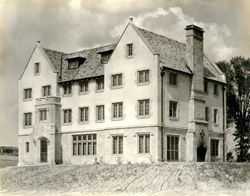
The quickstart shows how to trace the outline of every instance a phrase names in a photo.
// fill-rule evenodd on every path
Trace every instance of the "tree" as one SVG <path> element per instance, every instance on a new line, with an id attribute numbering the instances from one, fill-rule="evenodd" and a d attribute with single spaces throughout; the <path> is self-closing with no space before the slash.
<path id="1" fill-rule="evenodd" d="M 250 148 L 250 59 L 246 59 L 243 57 L 239 56 L 231 59 L 230 62 L 224 61 L 220 61 L 216 63 L 221 70 L 226 74 L 227 80 L 227 123 L 235 123 L 236 127 L 236 130 L 234 134 L 235 138 L 234 139 L 237 143 L 236 147 L 237 161 L 242 162 L 247 160 L 248 152 Z"/>

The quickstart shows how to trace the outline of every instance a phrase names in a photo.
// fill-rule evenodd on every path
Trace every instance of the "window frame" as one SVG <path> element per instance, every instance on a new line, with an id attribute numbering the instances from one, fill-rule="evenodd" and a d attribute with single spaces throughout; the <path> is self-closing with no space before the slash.
<path id="1" fill-rule="evenodd" d="M 169 112 L 168 113 L 169 119 L 173 120 L 177 120 L 179 118 L 179 114 L 178 109 L 179 111 L 178 101 L 173 100 L 169 100 Z M 170 104 L 176 104 L 176 109 L 175 107 L 176 110 L 171 112 L 171 110 L 172 110 L 171 106 L 173 106 Z M 175 116 L 171 116 L 171 113 L 174 114 L 175 112 Z"/>
<path id="2" fill-rule="evenodd" d="M 151 113 L 150 112 L 150 99 L 139 99 L 141 100 L 137 100 L 137 117 L 140 118 L 149 118 Z M 142 111 L 143 109 L 143 114 L 140 114 L 140 109 L 141 111 L 140 107 L 140 103 L 143 102 L 143 106 Z M 147 104 L 148 101 L 148 109 L 146 108 Z M 148 113 L 146 112 L 147 110 L 148 112 Z"/>
<path id="3" fill-rule="evenodd" d="M 79 156 L 96 156 L 97 154 L 97 133 L 88 133 L 86 134 L 82 134 L 72 135 L 72 156 L 76 157 Z M 80 145 L 81 149 L 79 151 L 79 147 Z M 85 149 L 84 147 L 85 145 Z"/>
<path id="4" fill-rule="evenodd" d="M 72 123 L 72 118 L 73 120 L 72 116 L 73 114 L 72 113 L 72 109 L 70 108 L 65 108 L 67 109 L 63 109 L 62 115 L 64 115 L 62 117 L 63 121 L 62 119 L 63 125 L 71 125 Z M 65 112 L 69 112 L 69 114 L 65 114 Z M 65 123 L 65 118 L 67 118 L 66 122 Z M 66 115 L 68 116 L 65 116 Z"/>
<path id="5" fill-rule="evenodd" d="M 124 117 L 123 111 L 124 112 L 123 106 L 123 102 L 115 102 L 113 103 L 112 104 L 112 115 L 111 113 L 112 117 L 112 120 L 122 120 Z M 113 115 L 117 114 L 116 115 L 116 116 Z M 121 113 L 121 117 L 120 115 Z"/>
<path id="6" fill-rule="evenodd" d="M 41 72 L 41 68 L 40 70 L 41 66 L 40 68 L 40 62 L 36 62 L 35 64 L 34 62 L 34 75 L 36 76 L 40 74 Z M 38 70 L 38 72 L 36 71 Z M 37 68 L 38 66 L 38 69 Z"/>
<path id="7" fill-rule="evenodd" d="M 210 156 L 214 158 L 217 157 L 219 157 L 220 154 L 219 147 L 220 140 L 216 138 L 211 138 L 210 141 Z M 216 149 L 214 149 L 214 144 L 216 145 L 216 147 L 215 145 Z M 215 141 L 217 143 L 214 143 Z"/>
<path id="8" fill-rule="evenodd" d="M 96 92 L 103 92 L 104 90 L 105 85 L 104 87 L 105 84 L 104 77 L 100 77 L 102 78 L 96 78 L 95 82 L 96 84 Z M 101 86 L 103 87 L 99 89 L 99 85 L 102 84 Z"/>
<path id="9" fill-rule="evenodd" d="M 80 63 L 78 59 L 69 59 L 68 62 L 68 70 L 74 70 L 79 68 L 80 67 Z M 73 65 L 75 66 L 72 66 Z"/>
<path id="10" fill-rule="evenodd" d="M 24 88 L 23 91 L 23 99 L 24 101 L 28 101 L 32 100 L 32 88 Z M 27 93 L 31 96 L 27 98 L 26 97 L 26 91 L 29 91 L 30 89 L 30 93 Z"/>
<path id="11" fill-rule="evenodd" d="M 124 87 L 123 86 L 123 74 L 121 73 L 117 73 L 119 74 L 112 74 L 111 77 L 111 89 L 116 89 Z M 114 83 L 114 79 L 117 84 L 115 86 Z M 118 83 L 121 82 L 120 84 Z"/>
<path id="12" fill-rule="evenodd" d="M 28 153 L 30 152 L 30 149 L 29 142 L 25 142 L 25 152 Z"/>
<path id="13" fill-rule="evenodd" d="M 62 84 L 62 96 L 65 97 L 72 96 L 73 94 L 73 85 L 70 81 L 69 83 L 66 83 Z M 70 93 L 66 91 L 69 91 L 70 88 Z"/>
<path id="14" fill-rule="evenodd" d="M 166 139 L 166 160 L 170 162 L 179 161 L 180 159 L 180 136 L 178 135 L 167 134 Z M 176 145 L 174 145 L 170 142 L 174 141 L 174 144 L 177 137 L 177 140 L 178 144 Z M 172 160 L 172 153 L 174 153 L 174 157 Z M 176 157 L 176 151 L 177 153 L 177 160 Z M 177 151 L 175 147 L 177 146 Z M 174 147 L 174 149 L 170 148 L 173 147 Z M 170 139 L 173 138 L 175 139 Z M 168 155 L 169 152 L 169 157 Z"/>
<path id="15" fill-rule="evenodd" d="M 137 152 L 139 155 L 150 154 L 151 150 L 150 147 L 151 149 L 151 140 L 150 142 L 151 138 L 150 133 L 137 133 Z M 140 141 L 140 137 L 142 137 L 142 145 L 139 144 L 141 144 Z M 148 139 L 148 141 L 145 140 Z"/>
<path id="16" fill-rule="evenodd" d="M 87 124 L 89 121 L 89 107 L 87 106 L 82 106 L 84 107 L 79 107 L 79 123 L 82 124 Z M 82 110 L 87 110 L 82 112 L 84 112 L 84 117 L 82 118 L 84 118 L 83 122 L 81 117 L 82 113 L 81 114 Z M 87 119 L 86 116 L 86 111 L 87 113 Z"/>
<path id="17" fill-rule="evenodd" d="M 146 85 L 150 83 L 150 70 L 148 69 L 144 69 L 142 70 L 138 70 L 137 73 L 137 84 L 140 85 Z M 140 78 L 140 74 L 142 73 L 143 74 L 142 77 L 143 77 L 143 81 L 141 83 Z M 148 75 L 148 81 L 146 81 L 146 72 Z"/>
<path id="18" fill-rule="evenodd" d="M 39 122 L 46 122 L 48 119 L 48 110 L 45 108 L 41 109 L 39 109 Z M 45 120 L 44 118 L 45 116 Z"/>
<path id="19" fill-rule="evenodd" d="M 89 93 L 89 80 L 81 80 L 78 82 L 79 92 L 80 95 L 87 94 Z M 82 87 L 81 85 L 84 84 L 85 85 L 84 90 L 85 88 L 85 91 L 81 91 Z"/>
<path id="20" fill-rule="evenodd" d="M 30 128 L 32 125 L 32 112 L 24 112 L 23 115 L 23 127 L 26 128 Z M 30 116 L 28 118 L 28 122 L 30 123 L 26 124 L 26 115 Z"/>
<path id="21" fill-rule="evenodd" d="M 219 126 L 218 125 L 219 121 L 218 123 L 219 119 L 219 113 L 218 108 L 214 108 L 213 113 L 213 122 L 215 126 Z"/>
<path id="22" fill-rule="evenodd" d="M 177 73 L 173 71 L 169 71 L 169 75 L 168 73 L 169 77 L 168 81 L 169 85 L 176 87 L 178 86 L 178 73 Z M 173 80 L 172 76 L 175 75 L 175 81 L 174 79 L 175 83 L 173 83 L 172 78 Z"/>
<path id="23" fill-rule="evenodd" d="M 124 147 L 123 149 L 124 143 L 124 138 L 123 140 L 124 136 L 122 135 L 112 135 L 112 155 L 122 155 L 123 153 Z M 117 139 L 116 141 L 114 140 Z"/>
<path id="24" fill-rule="evenodd" d="M 128 58 L 132 58 L 134 55 L 134 44 L 132 43 L 128 43 L 126 46 L 126 54 Z"/>
<path id="25" fill-rule="evenodd" d="M 103 104 L 101 105 L 96 105 L 96 122 L 104 122 L 105 120 L 105 105 Z M 102 115 L 102 119 L 97 118 L 99 117 L 99 108 L 102 107 L 103 109 L 101 117 Z"/>
<path id="26" fill-rule="evenodd" d="M 51 85 L 43 85 L 42 88 L 42 97 L 46 97 L 51 96 Z M 45 91 L 47 87 L 48 91 Z M 44 95 L 47 93 L 48 93 L 48 95 Z M 45 94 L 45 92 L 46 92 L 46 93 Z"/>

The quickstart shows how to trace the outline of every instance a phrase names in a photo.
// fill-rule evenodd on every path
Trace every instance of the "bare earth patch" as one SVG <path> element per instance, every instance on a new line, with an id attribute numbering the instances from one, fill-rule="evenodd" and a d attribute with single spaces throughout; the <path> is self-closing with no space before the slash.
<path id="1" fill-rule="evenodd" d="M 0 195 L 6 194 L 7 195 L 49 195 L 53 194 L 68 195 L 93 195 L 102 193 L 104 195 L 109 194 L 122 195 L 126 194 L 147 195 L 166 195 L 196 195 L 245 195 L 250 194 L 250 164 L 228 163 L 159 163 L 161 164 L 108 165 L 104 164 L 96 165 L 51 165 L 35 166 L 11 167 L 0 169 L 1 184 L 0 185 Z"/>

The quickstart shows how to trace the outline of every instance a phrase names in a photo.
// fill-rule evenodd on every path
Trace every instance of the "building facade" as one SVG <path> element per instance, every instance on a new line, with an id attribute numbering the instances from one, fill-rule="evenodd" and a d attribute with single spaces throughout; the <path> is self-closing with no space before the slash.
<path id="1" fill-rule="evenodd" d="M 216 65 L 212 63 L 203 53 L 203 30 L 195 25 L 186 26 L 186 44 L 181 43 L 138 27 L 130 20 L 117 43 L 68 54 L 44 48 L 38 42 L 31 56 L 19 81 L 19 165 L 47 163 L 52 164 L 62 163 L 67 164 L 102 163 L 132 163 L 170 161 L 223 161 L 225 156 L 224 149 L 225 109 L 226 104 L 224 87 L 226 83 L 225 76 Z"/>

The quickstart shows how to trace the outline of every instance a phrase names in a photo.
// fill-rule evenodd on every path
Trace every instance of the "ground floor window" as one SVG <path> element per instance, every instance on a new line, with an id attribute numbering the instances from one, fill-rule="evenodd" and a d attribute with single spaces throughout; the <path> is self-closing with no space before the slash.
<path id="1" fill-rule="evenodd" d="M 123 136 L 114 136 L 112 137 L 113 139 L 113 154 L 123 154 Z"/>
<path id="2" fill-rule="evenodd" d="M 73 155 L 96 155 L 96 144 L 97 140 L 96 138 L 96 134 L 86 134 L 82 135 L 73 135 Z"/>
<path id="3" fill-rule="evenodd" d="M 211 139 L 210 147 L 211 155 L 211 156 L 216 157 L 218 156 L 219 140 L 217 139 Z"/>
<path id="4" fill-rule="evenodd" d="M 150 134 L 141 134 L 139 135 L 138 136 L 139 147 L 139 151 L 140 155 L 142 153 L 149 153 L 150 151 Z"/>
<path id="5" fill-rule="evenodd" d="M 26 151 L 28 154 L 29 150 L 29 142 L 26 142 Z"/>
<path id="6" fill-rule="evenodd" d="M 168 135 L 167 138 L 167 161 L 178 161 L 179 159 L 179 155 L 178 157 L 179 151 L 179 136 Z"/>

